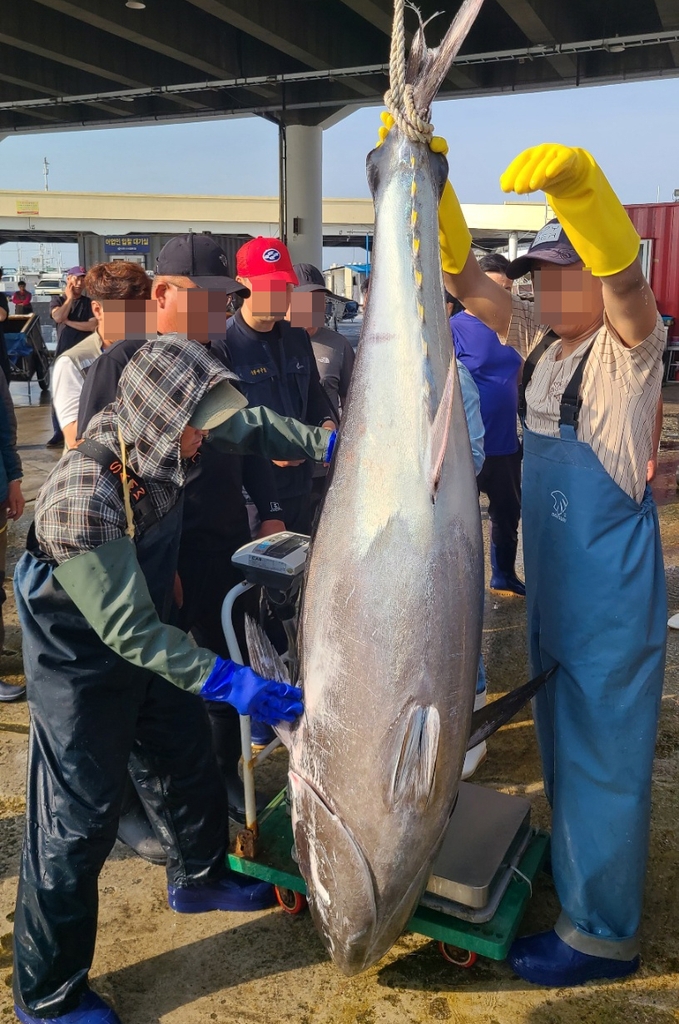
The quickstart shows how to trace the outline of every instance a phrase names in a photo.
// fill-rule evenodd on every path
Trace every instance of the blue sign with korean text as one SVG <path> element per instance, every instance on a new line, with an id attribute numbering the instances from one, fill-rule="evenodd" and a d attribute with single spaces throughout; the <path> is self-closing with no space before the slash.
<path id="1" fill-rule="evenodd" d="M 127 253 L 131 254 L 148 253 L 150 250 L 150 236 L 144 235 L 123 235 L 119 236 L 105 236 L 104 241 L 105 254 L 123 254 Z"/>

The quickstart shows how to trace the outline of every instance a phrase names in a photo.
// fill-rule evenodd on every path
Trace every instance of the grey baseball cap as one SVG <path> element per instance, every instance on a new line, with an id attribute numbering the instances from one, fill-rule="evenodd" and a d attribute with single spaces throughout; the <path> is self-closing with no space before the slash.
<path id="1" fill-rule="evenodd" d="M 247 400 L 228 380 L 222 380 L 215 385 L 200 401 L 189 421 L 191 426 L 201 430 L 210 430 L 231 417 L 234 413 L 247 406 Z"/>
<path id="2" fill-rule="evenodd" d="M 511 280 L 515 280 L 527 274 L 534 266 L 534 262 L 546 262 L 564 266 L 580 262 L 581 258 L 575 250 L 558 220 L 552 219 L 537 233 L 526 254 L 517 258 L 510 263 L 505 272 L 507 277 Z"/>
<path id="3" fill-rule="evenodd" d="M 299 281 L 299 285 L 294 290 L 301 292 L 323 291 L 329 297 L 341 302 L 347 302 L 347 298 L 336 295 L 327 288 L 322 274 L 318 268 L 311 264 L 307 263 L 300 263 L 293 266 L 295 273 Z"/>

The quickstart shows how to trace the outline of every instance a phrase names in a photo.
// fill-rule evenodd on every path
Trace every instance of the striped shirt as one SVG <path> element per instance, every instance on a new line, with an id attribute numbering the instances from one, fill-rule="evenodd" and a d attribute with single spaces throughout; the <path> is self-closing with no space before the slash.
<path id="1" fill-rule="evenodd" d="M 666 335 L 659 315 L 654 330 L 641 344 L 633 348 L 626 348 L 606 318 L 603 326 L 566 358 L 559 360 L 562 345 L 555 341 L 539 360 L 526 391 L 526 425 L 529 430 L 548 436 L 559 436 L 560 403 L 564 391 L 592 339 L 594 343 L 586 364 L 580 392 L 582 402 L 577 431 L 579 440 L 588 443 L 612 479 L 637 502 L 642 501 L 646 485 L 647 464 L 653 453 L 653 432 L 662 379 L 662 356 Z M 542 340 L 548 328 L 534 323 L 532 303 L 512 296 L 512 317 L 506 342 L 524 357 Z"/>

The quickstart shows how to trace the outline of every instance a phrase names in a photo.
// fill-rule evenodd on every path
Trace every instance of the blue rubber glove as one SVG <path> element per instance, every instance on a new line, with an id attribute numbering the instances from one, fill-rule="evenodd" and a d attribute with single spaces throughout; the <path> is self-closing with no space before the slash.
<path id="1" fill-rule="evenodd" d="M 334 430 L 331 434 L 328 440 L 328 443 L 324 458 L 324 465 L 328 466 L 332 459 L 337 439 L 337 430 Z"/>
<path id="2" fill-rule="evenodd" d="M 241 715 L 249 715 L 255 719 L 273 726 L 280 721 L 292 722 L 303 712 L 302 691 L 296 687 L 264 679 L 256 674 L 252 669 L 218 657 L 210 674 L 203 684 L 199 695 L 208 700 L 229 702 Z"/>

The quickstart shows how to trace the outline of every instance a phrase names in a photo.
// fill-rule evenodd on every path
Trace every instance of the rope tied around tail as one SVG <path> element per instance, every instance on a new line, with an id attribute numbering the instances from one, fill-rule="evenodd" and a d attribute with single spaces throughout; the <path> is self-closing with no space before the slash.
<path id="1" fill-rule="evenodd" d="M 420 116 L 415 106 L 414 100 L 413 85 L 406 83 L 406 58 L 404 13 L 406 0 L 394 0 L 394 19 L 391 42 L 390 57 L 390 87 L 384 97 L 384 102 L 400 131 L 410 140 L 427 144 L 433 137 L 434 126 Z"/>

